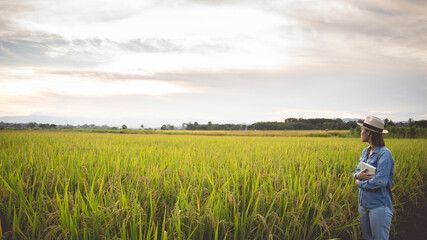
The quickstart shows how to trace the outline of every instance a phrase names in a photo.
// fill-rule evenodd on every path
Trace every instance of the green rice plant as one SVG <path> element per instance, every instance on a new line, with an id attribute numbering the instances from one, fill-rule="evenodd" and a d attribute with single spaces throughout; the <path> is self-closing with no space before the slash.
<path id="1" fill-rule="evenodd" d="M 0 206 L 2 238 L 7 239 L 282 239 L 322 239 L 335 238 L 356 239 L 361 236 L 357 220 L 357 188 L 352 177 L 362 150 L 367 145 L 358 139 L 346 138 L 299 137 L 221 136 L 125 134 L 74 132 L 1 132 L 0 137 Z M 425 181 L 427 170 L 427 139 L 386 139 L 387 146 L 392 152 L 395 159 L 395 179 L 393 190 L 397 220 L 401 209 L 408 205 L 422 207 L 426 189 Z"/>

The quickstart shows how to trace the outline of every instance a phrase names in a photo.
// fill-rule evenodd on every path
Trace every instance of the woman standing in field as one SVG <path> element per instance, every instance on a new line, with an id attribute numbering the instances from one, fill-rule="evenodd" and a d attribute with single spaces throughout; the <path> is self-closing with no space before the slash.
<path id="1" fill-rule="evenodd" d="M 358 123 L 361 127 L 361 138 L 362 142 L 368 142 L 370 146 L 366 147 L 363 151 L 359 160 L 359 164 L 354 173 L 355 182 L 359 188 L 359 194 L 358 201 L 359 207 L 360 221 L 363 237 L 366 239 L 388 239 L 393 212 L 392 193 L 391 193 L 394 171 L 394 160 L 390 150 L 386 148 L 383 137 L 388 131 L 384 129 L 384 123 L 381 119 L 371 116 L 367 116 L 363 124 Z M 376 168 L 376 173 L 367 173 L 367 169 L 361 169 L 361 163 L 366 163 Z"/>

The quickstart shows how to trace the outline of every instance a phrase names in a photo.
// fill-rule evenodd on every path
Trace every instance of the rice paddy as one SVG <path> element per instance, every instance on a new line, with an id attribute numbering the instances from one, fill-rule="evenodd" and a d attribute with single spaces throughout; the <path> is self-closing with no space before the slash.
<path id="1" fill-rule="evenodd" d="M 361 236 L 357 220 L 357 187 L 354 183 L 353 174 L 362 150 L 368 145 L 355 138 L 306 137 L 158 135 L 61 132 L 2 132 L 0 136 L 0 209 L 1 221 L 0 238 L 11 239 L 325 239 L 332 238 L 355 239 Z M 393 224 L 399 217 L 399 208 L 408 205 L 418 206 L 424 195 L 427 166 L 427 139 L 386 139 L 386 145 L 392 151 L 395 161 L 395 173 L 393 191 L 396 212 Z M 392 235 L 396 233 L 392 226 Z"/>

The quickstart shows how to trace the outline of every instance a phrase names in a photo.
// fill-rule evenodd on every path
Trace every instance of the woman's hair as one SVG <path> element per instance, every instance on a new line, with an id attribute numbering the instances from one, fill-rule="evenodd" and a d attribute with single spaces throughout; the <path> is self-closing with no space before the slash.
<path id="1" fill-rule="evenodd" d="M 365 130 L 369 132 L 369 142 L 373 145 L 378 147 L 382 147 L 386 145 L 385 144 L 383 137 L 383 134 L 381 133 L 374 132 L 367 129 Z"/>

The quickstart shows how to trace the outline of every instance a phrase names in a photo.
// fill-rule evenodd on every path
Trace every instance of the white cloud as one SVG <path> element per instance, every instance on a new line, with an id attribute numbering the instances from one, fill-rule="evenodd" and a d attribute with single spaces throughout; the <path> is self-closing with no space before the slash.
<path id="1" fill-rule="evenodd" d="M 197 42 L 204 39 L 227 38 L 232 38 L 239 35 L 252 35 L 256 33 L 265 33 L 270 31 L 278 25 L 283 23 L 283 19 L 274 14 L 269 14 L 261 9 L 256 9 L 242 5 L 237 7 L 229 6 L 220 6 L 184 5 L 177 6 L 171 5 L 162 5 L 155 7 L 137 4 L 141 1 L 136 1 L 130 6 L 120 3 L 118 6 L 114 4 L 105 4 L 103 0 L 98 3 L 83 1 L 68 1 L 61 4 L 49 4 L 41 7 L 26 19 L 22 19 L 29 29 L 47 32 L 53 32 L 65 37 L 93 38 L 98 37 L 116 40 L 125 40 L 135 38 L 161 38 L 186 39 Z M 107 14 L 113 15 L 120 14 L 124 16 L 119 18 L 108 21 L 104 19 Z M 127 12 L 124 14 L 119 13 L 123 11 Z"/>
<path id="2" fill-rule="evenodd" d="M 2 81 L 0 83 L 0 87 L 2 95 L 0 101 L 9 98 L 18 98 L 22 96 L 34 96 L 46 94 L 53 94 L 77 96 L 91 96 L 126 95 L 144 95 L 157 96 L 167 94 L 184 92 L 189 90 L 174 84 L 160 81 L 148 80 L 133 80 L 111 81 L 100 81 L 84 79 L 68 79 L 62 76 L 62 79 L 58 79 L 58 76 L 50 76 L 55 79 L 43 80 L 24 80 Z"/>
<path id="3" fill-rule="evenodd" d="M 56 34 L 62 37 L 68 44 L 53 46 L 46 50 L 45 55 L 52 58 L 65 57 L 76 60 L 91 59 L 99 64 L 97 70 L 113 69 L 123 71 L 131 69 L 143 69 L 148 72 L 157 72 L 175 70 L 200 69 L 271 68 L 277 68 L 292 61 L 291 51 L 302 42 L 289 36 L 284 40 L 278 28 L 294 25 L 294 21 L 286 17 L 271 13 L 262 8 L 257 8 L 252 5 L 223 5 L 207 6 L 196 4 L 162 5 L 153 8 L 150 4 L 140 6 L 136 1 L 130 5 L 136 9 L 124 10 L 123 6 L 110 3 L 105 5 L 100 3 L 100 8 L 94 8 L 98 4 L 75 1 L 51 4 L 35 5 L 37 10 L 26 16 L 18 19 L 21 28 L 33 31 Z M 120 15 L 105 21 L 105 14 Z M 96 38 L 98 44 L 77 44 L 91 41 Z M 159 46 L 159 42 L 167 44 Z M 135 44 L 140 48 L 135 50 Z"/>

